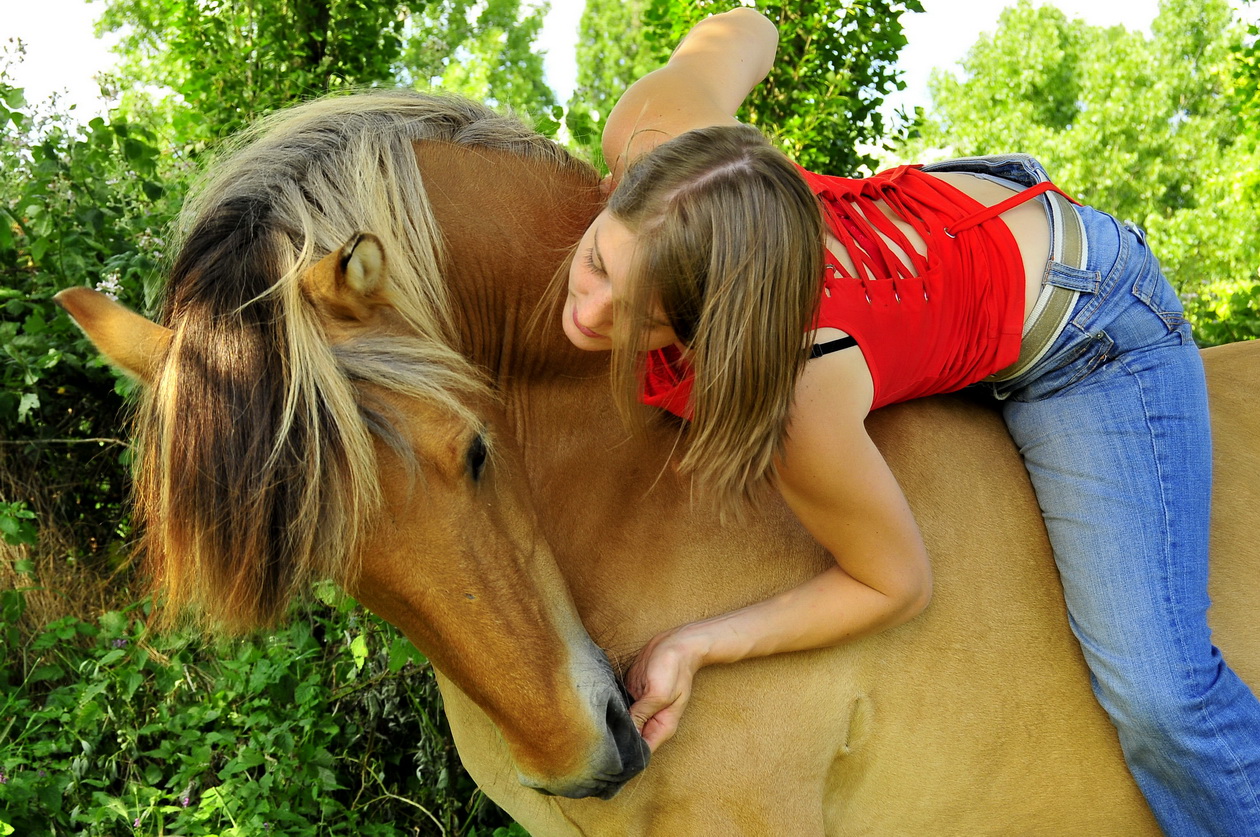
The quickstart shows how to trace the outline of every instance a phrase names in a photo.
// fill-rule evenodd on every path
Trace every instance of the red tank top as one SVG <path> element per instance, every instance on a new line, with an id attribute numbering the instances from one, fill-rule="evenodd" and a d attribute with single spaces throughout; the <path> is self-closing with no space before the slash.
<path id="1" fill-rule="evenodd" d="M 1025 275 L 1021 251 L 1000 214 L 1046 191 L 1059 189 L 1048 182 L 1035 185 L 989 208 L 944 181 L 922 172 L 918 166 L 901 166 L 861 180 L 801 172 L 821 201 L 831 233 L 841 242 L 857 270 L 853 276 L 827 251 L 817 327 L 834 327 L 854 337 L 875 382 L 873 409 L 892 403 L 961 389 L 1009 365 L 1018 358 L 1023 324 Z M 642 378 L 640 400 L 690 420 L 693 372 L 676 347 L 648 352 Z M 918 254 L 902 232 L 874 202 L 881 199 L 926 242 L 926 254 Z M 878 233 L 883 233 L 909 256 L 910 264 L 905 264 Z"/>

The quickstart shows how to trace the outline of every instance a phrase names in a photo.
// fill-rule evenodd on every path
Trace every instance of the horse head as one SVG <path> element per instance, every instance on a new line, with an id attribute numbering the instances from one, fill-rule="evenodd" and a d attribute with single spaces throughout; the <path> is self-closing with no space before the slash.
<path id="1" fill-rule="evenodd" d="M 415 142 L 507 143 L 535 141 L 522 126 L 464 101 L 393 95 L 316 103 L 272 121 L 222 165 L 190 206 L 183 240 L 168 282 L 162 326 L 86 288 L 67 290 L 57 298 L 111 362 L 146 385 L 136 424 L 141 464 L 136 495 L 147 571 L 169 610 L 194 612 L 205 626 L 235 634 L 274 624 L 311 581 L 332 578 L 397 627 L 494 723 L 508 746 L 522 784 L 556 795 L 609 797 L 645 766 L 648 756 L 607 659 L 586 634 L 529 502 L 520 450 L 491 383 L 451 344 L 441 241 L 415 161 Z"/>

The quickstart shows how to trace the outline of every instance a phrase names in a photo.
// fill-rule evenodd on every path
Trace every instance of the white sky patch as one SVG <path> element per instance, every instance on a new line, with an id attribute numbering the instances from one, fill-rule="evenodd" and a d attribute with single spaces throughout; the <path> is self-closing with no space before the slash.
<path id="1" fill-rule="evenodd" d="M 93 75 L 114 65 L 116 60 L 105 41 L 95 38 L 92 25 L 103 9 L 103 3 L 84 0 L 0 0 L 0 42 L 19 36 L 29 45 L 24 62 L 10 71 L 18 86 L 26 87 L 28 100 L 40 101 L 55 91 L 79 107 L 79 118 L 84 120 L 104 109 Z M 954 69 L 981 32 L 994 32 L 999 12 L 1014 0 L 923 0 L 924 14 L 907 13 L 902 20 L 909 43 L 899 61 L 908 88 L 890 101 L 891 106 L 927 105 L 927 80 L 932 68 Z M 576 82 L 575 45 L 584 0 L 553 0 L 537 46 L 544 51 L 546 80 L 562 103 L 567 101 Z M 1080 18 L 1093 25 L 1122 25 L 1147 32 L 1158 9 L 1158 0 L 1058 0 L 1055 4 L 1071 18 Z M 1248 6 L 1244 0 L 1231 0 L 1247 21 L 1260 18 L 1260 1 Z"/>
<path id="2" fill-rule="evenodd" d="M 545 82 L 556 92 L 558 101 L 563 104 L 567 103 L 576 85 L 577 72 L 575 55 L 580 19 L 586 0 L 551 0 L 549 11 L 539 38 L 539 47 L 546 50 L 544 61 Z"/>
<path id="3" fill-rule="evenodd" d="M 0 0 L 0 41 L 6 42 L 19 37 L 26 45 L 26 55 L 21 64 L 10 68 L 11 82 L 26 89 L 27 100 L 34 102 L 43 100 L 55 93 L 60 94 L 64 101 L 78 106 L 78 118 L 85 122 L 109 107 L 100 98 L 98 85 L 93 79 L 95 74 L 114 66 L 117 58 L 108 49 L 117 38 L 99 39 L 94 36 L 94 22 L 104 9 L 101 3 L 90 4 L 85 0 Z"/>

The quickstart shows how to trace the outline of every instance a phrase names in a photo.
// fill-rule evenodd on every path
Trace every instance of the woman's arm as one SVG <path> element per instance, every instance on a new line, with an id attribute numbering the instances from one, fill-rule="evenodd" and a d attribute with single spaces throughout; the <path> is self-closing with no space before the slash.
<path id="1" fill-rule="evenodd" d="M 751 8 L 740 8 L 702 20 L 684 37 L 665 66 L 644 76 L 628 88 L 610 113 L 602 136 L 602 148 L 615 184 L 628 162 L 661 142 L 689 130 L 716 125 L 738 124 L 733 116 L 747 95 L 770 72 L 777 45 L 777 31 L 773 23 Z"/>
<path id="2" fill-rule="evenodd" d="M 871 402 L 871 378 L 859 350 L 851 349 L 811 362 L 799 383 L 786 453 L 779 467 L 778 486 L 785 500 L 808 530 L 836 558 L 836 565 L 801 585 L 769 599 L 719 617 L 685 625 L 653 638 L 627 675 L 627 687 L 637 699 L 631 710 L 652 750 L 672 735 L 689 696 L 693 674 L 702 666 L 783 652 L 826 647 L 908 621 L 926 607 L 931 593 L 931 570 L 919 531 L 894 477 L 865 431 L 863 420 Z"/>

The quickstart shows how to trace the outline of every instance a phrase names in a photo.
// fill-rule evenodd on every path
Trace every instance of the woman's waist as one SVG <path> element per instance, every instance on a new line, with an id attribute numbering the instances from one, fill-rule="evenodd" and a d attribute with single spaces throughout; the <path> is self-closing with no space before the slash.
<path id="1" fill-rule="evenodd" d="M 1024 311 L 1023 318 L 1026 323 L 1033 313 L 1045 273 L 1047 262 L 1051 255 L 1051 234 L 1050 217 L 1043 196 L 1012 208 L 1001 214 L 995 221 L 1005 224 L 1018 248 L 1023 268 L 1022 285 Z M 985 207 L 996 205 L 1021 190 L 1018 184 L 1002 185 L 994 180 L 969 172 L 931 172 L 929 176 L 942 180 Z"/>

